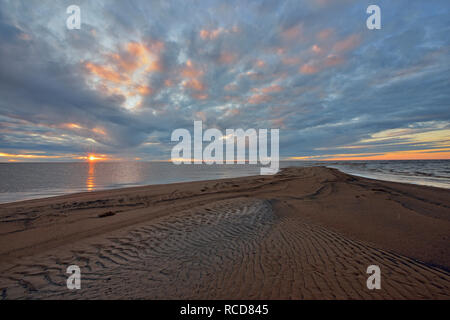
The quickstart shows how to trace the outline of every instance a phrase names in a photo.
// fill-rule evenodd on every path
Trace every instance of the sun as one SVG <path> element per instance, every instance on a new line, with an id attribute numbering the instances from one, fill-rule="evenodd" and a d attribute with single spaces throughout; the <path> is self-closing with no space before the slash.
<path id="1" fill-rule="evenodd" d="M 108 161 L 112 159 L 108 155 L 104 154 L 87 153 L 82 156 L 76 157 L 75 159 L 83 160 L 90 163 L 100 161 Z"/>
<path id="2" fill-rule="evenodd" d="M 93 162 L 98 160 L 102 160 L 104 158 L 91 154 L 87 156 L 87 158 L 89 162 Z"/>

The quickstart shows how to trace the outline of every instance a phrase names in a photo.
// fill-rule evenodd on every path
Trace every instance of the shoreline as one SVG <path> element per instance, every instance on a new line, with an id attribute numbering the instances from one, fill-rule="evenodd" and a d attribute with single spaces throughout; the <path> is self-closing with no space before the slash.
<path id="1" fill-rule="evenodd" d="M 285 168 L 276 176 L 252 176 L 88 192 L 0 205 L 0 289 L 5 290 L 5 298 L 103 298 L 194 299 L 207 297 L 234 299 L 330 299 L 335 294 L 337 299 L 450 299 L 450 249 L 448 245 L 450 234 L 450 190 L 433 187 L 382 181 L 344 174 L 340 170 L 323 167 Z M 91 290 L 75 293 L 64 290 L 67 264 L 77 264 L 89 274 Z M 367 263 L 381 265 L 388 291 L 372 292 L 365 288 Z M 105 293 L 105 288 L 114 288 L 113 292 Z M 142 276 L 149 278 L 141 283 Z"/>
<path id="2" fill-rule="evenodd" d="M 124 187 L 107 187 L 102 189 L 90 191 L 80 191 L 56 194 L 52 195 L 51 194 L 38 197 L 31 196 L 30 198 L 21 200 L 4 202 L 0 202 L 0 210 L 3 205 L 12 205 L 18 203 L 39 200 L 46 200 L 56 198 L 96 193 L 100 192 L 119 191 L 126 191 L 127 189 L 142 188 L 148 188 L 156 186 L 174 185 L 179 184 L 214 181 L 219 180 L 223 180 L 254 177 L 264 177 L 260 175 L 244 175 L 238 177 L 218 179 L 213 178 L 202 180 L 195 180 L 174 182 L 151 184 L 147 184 Z M 398 180 L 395 174 L 390 175 L 393 177 L 385 175 L 387 179 L 368 173 L 347 172 L 341 168 L 337 168 L 325 165 L 323 166 L 319 166 L 315 165 L 310 167 L 323 167 L 336 170 L 344 174 L 356 177 L 383 182 L 396 183 L 435 188 L 447 190 L 450 190 L 450 185 L 449 187 L 433 185 L 429 182 L 407 181 L 400 178 L 409 176 L 399 176 Z M 289 166 L 280 168 L 280 172 L 290 168 L 310 168 L 306 166 L 303 167 Z M 401 162 L 406 160 L 397 160 Z M 288 163 L 293 161 L 284 161 Z"/>
<path id="3" fill-rule="evenodd" d="M 382 179 L 382 177 L 377 176 L 374 174 L 371 175 L 370 173 L 366 174 L 364 173 L 346 172 L 338 168 L 328 167 L 326 167 L 332 169 L 336 169 L 345 174 L 358 177 L 374 180 L 385 182 L 389 182 L 405 184 L 430 187 L 441 189 L 445 189 L 450 190 L 450 185 L 446 187 L 442 185 L 437 186 L 433 185 L 429 182 L 409 181 L 405 179 L 403 181 L 402 178 L 408 177 L 410 176 L 403 175 L 405 176 L 397 175 L 393 174 L 389 176 L 385 174 L 380 174 L 381 176 L 385 175 L 386 179 Z"/>

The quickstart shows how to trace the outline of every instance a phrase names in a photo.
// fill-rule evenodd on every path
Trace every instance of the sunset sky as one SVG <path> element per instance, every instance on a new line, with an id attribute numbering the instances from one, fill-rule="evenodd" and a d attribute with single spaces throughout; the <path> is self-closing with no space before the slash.
<path id="1" fill-rule="evenodd" d="M 1 0 L 0 8 L 0 161 L 82 161 L 94 156 L 96 160 L 168 160 L 173 145 L 170 141 L 172 130 L 179 128 L 193 129 L 193 120 L 203 120 L 205 128 L 280 128 L 280 153 L 283 159 L 315 160 L 338 159 L 450 159 L 450 1 L 419 0 L 373 1 L 358 0 L 232 1 L 132 1 L 85 1 Z M 366 7 L 376 2 L 382 9 L 382 30 L 368 30 Z M 81 6 L 81 30 L 66 29 L 66 8 L 72 4 Z"/>

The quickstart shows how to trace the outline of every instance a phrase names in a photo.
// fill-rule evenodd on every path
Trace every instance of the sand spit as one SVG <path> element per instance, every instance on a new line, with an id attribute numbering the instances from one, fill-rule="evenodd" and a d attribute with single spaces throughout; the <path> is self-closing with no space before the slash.
<path id="1" fill-rule="evenodd" d="M 73 195 L 4 205 L 0 205 L 0 293 L 2 299 L 450 299 L 450 255 L 448 243 L 450 232 L 450 190 L 385 182 L 349 176 L 330 168 L 288 168 L 275 177 L 253 177 L 146 187 Z M 71 291 L 66 288 L 66 267 L 76 264 L 81 268 L 81 290 Z M 381 290 L 368 291 L 366 270 L 369 265 L 379 265 L 382 273 Z"/>

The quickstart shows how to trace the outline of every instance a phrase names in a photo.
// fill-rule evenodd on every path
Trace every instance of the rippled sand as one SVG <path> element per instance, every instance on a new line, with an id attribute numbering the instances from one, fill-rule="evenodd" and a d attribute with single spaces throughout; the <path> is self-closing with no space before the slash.
<path id="1" fill-rule="evenodd" d="M 70 196 L 0 206 L 0 250 L 0 290 L 2 299 L 274 299 L 450 299 L 450 274 L 448 270 L 449 249 L 446 244 L 450 232 L 448 190 L 381 182 L 348 176 L 334 170 L 323 168 L 287 169 L 275 177 L 255 177 L 129 189 Z M 66 267 L 75 264 L 80 266 L 82 274 L 81 290 L 71 291 L 66 288 Z M 366 270 L 369 265 L 379 265 L 382 273 L 381 290 L 368 291 Z"/>

